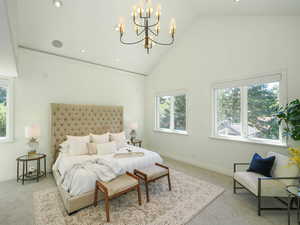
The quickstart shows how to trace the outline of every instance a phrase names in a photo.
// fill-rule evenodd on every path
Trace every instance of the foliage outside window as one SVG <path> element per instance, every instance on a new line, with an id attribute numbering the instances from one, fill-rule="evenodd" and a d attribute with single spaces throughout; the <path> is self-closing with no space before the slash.
<path id="1" fill-rule="evenodd" d="M 176 95 L 167 95 L 157 96 L 156 98 L 157 110 L 156 115 L 157 113 L 156 124 L 156 129 L 163 131 L 179 133 L 186 133 L 186 95 L 184 94 L 180 94 Z"/>
<path id="2" fill-rule="evenodd" d="M 247 141 L 268 142 L 276 144 L 282 144 L 282 140 L 280 132 L 280 127 L 278 123 L 278 119 L 275 115 L 280 104 L 280 79 L 276 80 L 272 79 L 269 81 L 265 81 L 261 82 L 253 80 L 249 83 L 245 82 L 240 82 L 238 86 L 229 86 L 233 83 L 228 83 L 228 88 L 226 83 L 219 87 L 214 87 L 214 136 L 232 139 Z"/>
<path id="3" fill-rule="evenodd" d="M 11 131 L 11 115 L 10 117 L 11 109 L 10 95 L 11 87 L 11 82 L 8 80 L 0 79 L 0 141 L 5 140 L 11 139 L 12 132 Z"/>

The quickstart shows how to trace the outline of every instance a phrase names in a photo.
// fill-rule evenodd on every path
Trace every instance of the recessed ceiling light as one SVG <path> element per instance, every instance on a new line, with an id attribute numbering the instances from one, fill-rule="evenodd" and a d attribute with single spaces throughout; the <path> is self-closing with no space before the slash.
<path id="1" fill-rule="evenodd" d="M 235 2 L 240 2 L 240 0 L 232 0 Z"/>
<path id="2" fill-rule="evenodd" d="M 62 7 L 63 4 L 61 0 L 53 0 L 53 5 L 58 8 Z"/>
<path id="3" fill-rule="evenodd" d="M 61 41 L 57 40 L 53 40 L 52 42 L 52 46 L 57 48 L 61 48 L 63 45 L 63 43 Z"/>
<path id="4" fill-rule="evenodd" d="M 85 49 L 81 49 L 80 51 L 81 53 L 85 53 L 87 51 Z"/>

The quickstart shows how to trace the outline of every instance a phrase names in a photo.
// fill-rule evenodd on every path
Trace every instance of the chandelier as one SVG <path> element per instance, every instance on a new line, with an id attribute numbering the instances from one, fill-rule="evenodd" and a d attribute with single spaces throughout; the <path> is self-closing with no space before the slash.
<path id="1" fill-rule="evenodd" d="M 171 20 L 169 34 L 170 32 L 171 40 L 165 43 L 157 40 L 160 32 L 160 28 L 161 8 L 158 4 L 155 16 L 153 12 L 154 10 L 151 5 L 151 0 L 146 0 L 146 4 L 145 8 L 141 3 L 139 7 L 135 6 L 133 8 L 132 14 L 132 18 L 134 26 L 134 30 L 138 39 L 137 41 L 131 42 L 124 41 L 123 37 L 125 31 L 125 27 L 124 23 L 120 22 L 117 28 L 120 34 L 120 43 L 127 45 L 132 45 L 136 44 L 143 43 L 148 55 L 150 50 L 155 44 L 159 45 L 168 46 L 173 44 L 175 39 L 176 24 L 174 19 Z"/>

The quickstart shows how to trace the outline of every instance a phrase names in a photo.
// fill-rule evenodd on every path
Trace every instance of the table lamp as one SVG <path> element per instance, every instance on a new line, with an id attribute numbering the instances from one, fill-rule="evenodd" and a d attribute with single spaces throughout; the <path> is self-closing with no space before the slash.
<path id="1" fill-rule="evenodd" d="M 28 155 L 31 155 L 36 154 L 37 150 L 39 146 L 39 142 L 38 139 L 40 136 L 40 127 L 36 125 L 32 125 L 30 126 L 26 126 L 25 129 L 25 136 L 28 140 L 28 142 L 27 144 L 29 148 Z"/>
<path id="2" fill-rule="evenodd" d="M 136 137 L 136 131 L 138 128 L 138 123 L 137 122 L 133 122 L 129 124 L 129 128 L 131 129 L 129 136 L 130 134 L 130 139 L 132 143 L 133 141 Z"/>

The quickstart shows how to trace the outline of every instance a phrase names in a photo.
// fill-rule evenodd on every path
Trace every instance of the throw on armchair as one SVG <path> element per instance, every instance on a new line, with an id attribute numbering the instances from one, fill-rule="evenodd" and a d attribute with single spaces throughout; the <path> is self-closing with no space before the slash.
<path id="1" fill-rule="evenodd" d="M 263 208 L 261 205 L 261 199 L 264 197 L 272 197 L 277 199 L 286 205 L 288 204 L 280 198 L 288 197 L 288 194 L 286 190 L 286 186 L 296 184 L 300 180 L 299 174 L 299 170 L 297 166 L 293 165 L 289 165 L 289 158 L 286 156 L 278 153 L 270 152 L 269 151 L 268 156 L 275 156 L 275 161 L 271 173 L 272 177 L 266 177 L 260 174 L 252 172 L 242 171 L 237 171 L 238 167 L 245 166 L 249 165 L 251 163 L 234 163 L 233 174 L 233 191 L 235 195 L 237 189 L 246 189 L 256 197 L 258 201 L 258 215 L 261 216 L 261 210 L 277 210 L 288 209 L 286 208 Z"/>

